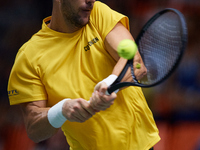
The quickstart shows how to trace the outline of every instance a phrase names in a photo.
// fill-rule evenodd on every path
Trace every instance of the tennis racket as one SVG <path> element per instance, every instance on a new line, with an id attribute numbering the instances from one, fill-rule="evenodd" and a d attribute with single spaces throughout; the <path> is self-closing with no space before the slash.
<path id="1" fill-rule="evenodd" d="M 112 92 L 124 87 L 131 86 L 137 86 L 145 88 L 155 86 L 159 84 L 168 78 L 174 71 L 177 67 L 183 55 L 186 48 L 187 42 L 187 29 L 186 22 L 182 13 L 175 9 L 171 8 L 167 8 L 155 14 L 144 26 L 135 41 L 138 47 L 138 50 L 143 60 L 144 64 L 147 69 L 147 73 L 139 82 L 136 78 L 134 74 L 133 59 L 127 61 L 125 66 L 118 77 L 113 84 L 110 85 L 107 90 L 110 95 Z M 131 68 L 131 75 L 133 79 L 133 82 L 121 82 L 122 79 L 127 72 L 128 68 Z"/>

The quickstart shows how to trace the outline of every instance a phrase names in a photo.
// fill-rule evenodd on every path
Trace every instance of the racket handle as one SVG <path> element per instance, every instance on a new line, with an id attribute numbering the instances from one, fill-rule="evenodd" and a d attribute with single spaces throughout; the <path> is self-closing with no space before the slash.
<path id="1" fill-rule="evenodd" d="M 117 76 L 113 74 L 110 75 L 106 78 L 97 84 L 98 85 L 103 82 L 105 82 L 106 83 L 108 87 L 113 84 L 118 77 L 119 76 Z M 110 95 L 111 93 L 110 94 L 107 90 L 105 93 L 105 95 Z M 118 92 L 117 90 L 116 93 Z"/>
<path id="2" fill-rule="evenodd" d="M 112 94 L 108 92 L 108 89 L 105 93 L 105 95 L 109 95 Z M 119 90 L 118 88 L 117 90 L 113 91 L 113 92 L 117 93 Z"/>
<path id="3" fill-rule="evenodd" d="M 106 90 L 105 95 L 109 95 L 111 94 L 107 91 Z M 119 90 L 120 89 L 114 91 L 116 94 Z M 90 100 L 87 102 L 90 103 Z"/>

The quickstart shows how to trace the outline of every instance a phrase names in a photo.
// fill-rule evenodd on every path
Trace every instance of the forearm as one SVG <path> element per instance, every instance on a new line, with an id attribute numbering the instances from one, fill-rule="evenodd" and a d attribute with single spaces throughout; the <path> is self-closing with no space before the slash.
<path id="1" fill-rule="evenodd" d="M 138 80 L 142 79 L 145 74 L 146 76 L 147 71 L 146 67 L 145 67 L 142 59 L 139 53 L 140 52 L 137 52 L 134 58 L 133 66 L 134 68 L 134 73 L 137 80 Z M 127 62 L 127 60 L 123 58 L 120 58 L 117 62 L 113 69 L 112 74 L 119 76 L 119 75 L 123 69 Z M 131 82 L 132 80 L 131 72 L 131 68 L 129 68 L 124 76 L 122 80 L 122 82 Z M 138 63 L 142 65 L 141 66 L 138 70 L 136 67 L 136 66 Z"/>
<path id="2" fill-rule="evenodd" d="M 49 108 L 39 108 L 31 103 L 26 103 L 28 104 L 22 104 L 22 112 L 24 117 L 24 120 L 28 136 L 30 139 L 37 143 L 39 142 L 47 139 L 54 135 L 58 130 L 57 128 L 52 127 L 48 120 L 47 115 Z M 30 105 L 31 109 L 25 109 L 28 108 L 23 106 L 23 105 Z"/>
<path id="3" fill-rule="evenodd" d="M 117 47 L 120 41 L 124 40 L 125 39 L 130 39 L 134 41 L 133 37 L 132 36 L 128 30 L 120 23 L 119 22 L 107 36 L 106 35 L 105 41 L 105 45 L 106 49 L 109 53 L 116 61 L 117 62 L 113 70 L 112 74 L 119 76 L 119 75 L 126 64 L 127 60 L 123 58 L 120 58 L 117 52 Z M 139 52 L 138 51 L 134 57 L 133 63 L 134 69 L 134 73 L 136 77 L 137 80 L 139 80 L 145 75 L 147 71 Z M 126 74 L 122 80 L 123 81 L 131 82 L 132 81 L 131 72 L 130 68 L 129 68 Z M 139 69 L 136 68 L 136 66 L 139 62 L 141 64 L 141 68 Z M 118 36 L 119 35 L 121 36 Z"/>
<path id="4" fill-rule="evenodd" d="M 36 142 L 36 143 L 44 140 L 49 138 L 54 135 L 63 124 L 66 120 L 68 120 L 72 122 L 83 122 L 87 120 L 92 117 L 95 113 L 96 112 L 90 105 L 87 101 L 81 98 L 77 98 L 79 99 L 64 99 L 59 102 L 50 108 L 46 107 L 46 100 L 37 101 L 21 104 L 22 111 L 24 118 L 25 124 L 29 138 Z"/>

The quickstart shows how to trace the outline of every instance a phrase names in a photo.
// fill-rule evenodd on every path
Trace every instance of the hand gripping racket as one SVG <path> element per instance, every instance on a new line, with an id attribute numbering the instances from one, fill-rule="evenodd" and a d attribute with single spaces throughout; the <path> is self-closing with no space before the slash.
<path id="1" fill-rule="evenodd" d="M 174 71 L 177 67 L 181 59 L 186 48 L 187 42 L 187 31 L 186 22 L 182 13 L 175 9 L 168 8 L 159 12 L 152 17 L 144 26 L 135 41 L 138 47 L 138 50 L 143 60 L 144 64 L 147 69 L 147 73 L 139 82 L 136 78 L 134 74 L 133 59 L 127 61 L 125 66 L 118 77 L 113 84 L 108 87 L 107 92 L 110 94 L 120 88 L 129 86 L 150 87 L 155 86 L 159 84 L 169 77 Z M 126 73 L 129 67 L 131 68 L 131 72 L 132 76 L 134 82 L 120 82 Z"/>

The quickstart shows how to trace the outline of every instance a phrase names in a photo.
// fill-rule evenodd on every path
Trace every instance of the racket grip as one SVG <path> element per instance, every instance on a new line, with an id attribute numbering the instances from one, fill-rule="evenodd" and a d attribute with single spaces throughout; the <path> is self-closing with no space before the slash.
<path id="1" fill-rule="evenodd" d="M 110 95 L 111 93 L 110 94 L 107 90 L 105 93 L 105 95 Z M 120 89 L 114 91 L 116 94 L 119 90 Z M 86 102 L 90 103 L 90 99 L 89 101 Z"/>
<path id="2" fill-rule="evenodd" d="M 105 93 L 105 95 L 109 95 L 112 94 L 108 92 L 108 89 Z M 113 91 L 113 92 L 117 93 L 119 90 L 118 88 L 117 90 Z"/>
<path id="3" fill-rule="evenodd" d="M 103 82 L 105 82 L 108 87 L 110 87 L 110 85 L 112 85 L 118 77 L 119 76 L 117 76 L 113 74 L 110 75 L 106 78 L 98 83 L 96 86 L 97 86 Z M 107 90 L 105 93 L 105 95 L 110 95 L 111 93 L 110 94 Z M 116 93 L 118 92 L 117 90 Z"/>

